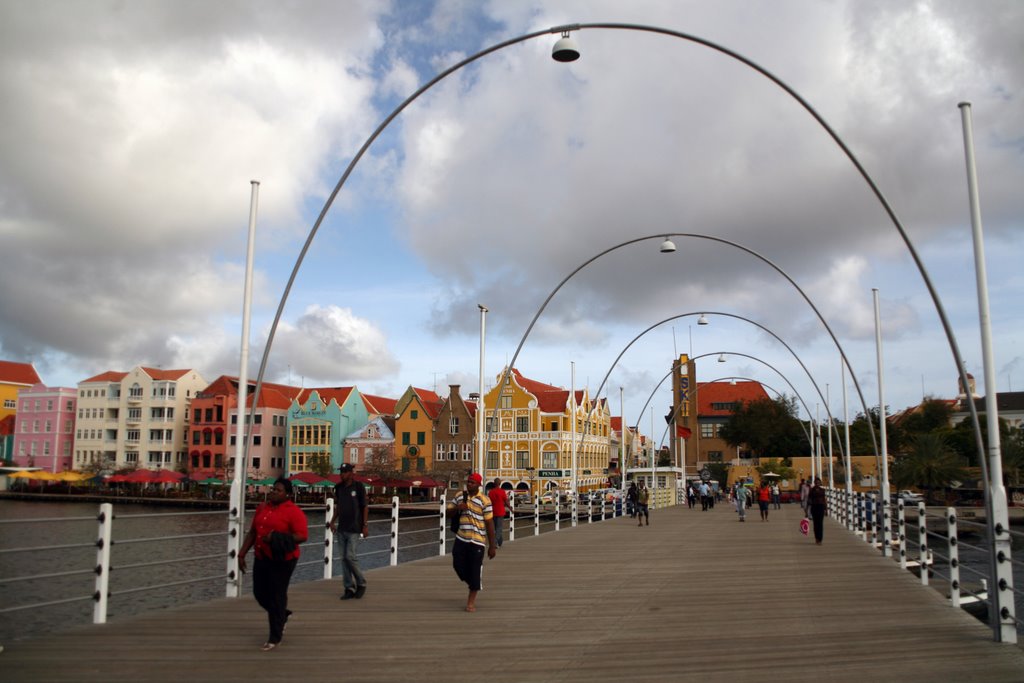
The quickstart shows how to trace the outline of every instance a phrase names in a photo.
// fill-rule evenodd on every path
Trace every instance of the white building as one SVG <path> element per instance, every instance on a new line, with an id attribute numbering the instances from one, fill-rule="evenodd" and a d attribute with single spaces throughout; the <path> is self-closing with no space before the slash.
<path id="1" fill-rule="evenodd" d="M 78 383 L 78 393 L 74 453 L 74 468 L 79 469 L 93 463 L 103 463 L 104 468 L 115 469 L 128 467 L 177 469 L 185 467 L 189 409 L 192 399 L 208 384 L 199 373 L 191 369 L 163 370 L 139 366 L 126 373 L 109 371 Z"/>

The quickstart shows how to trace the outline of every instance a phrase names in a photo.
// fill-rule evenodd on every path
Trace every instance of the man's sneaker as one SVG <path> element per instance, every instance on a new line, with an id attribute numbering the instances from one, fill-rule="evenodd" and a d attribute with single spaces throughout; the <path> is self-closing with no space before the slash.
<path id="1" fill-rule="evenodd" d="M 362 585 L 358 585 L 354 595 L 355 598 L 361 598 L 365 595 L 366 589 L 366 584 Z"/>
<path id="2" fill-rule="evenodd" d="M 340 600 L 349 600 L 358 597 L 356 592 L 350 590 L 346 590 L 342 596 L 340 596 Z"/>

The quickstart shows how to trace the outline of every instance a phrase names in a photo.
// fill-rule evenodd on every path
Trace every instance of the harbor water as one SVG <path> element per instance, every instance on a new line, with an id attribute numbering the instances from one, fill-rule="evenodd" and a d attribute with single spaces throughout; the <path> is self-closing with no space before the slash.
<path id="1" fill-rule="evenodd" d="M 7 523 L 0 525 L 0 549 L 84 544 L 88 547 L 0 554 L 0 609 L 80 597 L 86 600 L 5 613 L 0 621 L 0 644 L 92 622 L 95 577 L 98 504 L 67 502 L 33 502 L 0 500 L 0 520 L 89 517 L 84 521 Z M 201 514 L 165 514 L 183 512 L 182 508 L 150 505 L 115 505 L 108 621 L 143 612 L 224 597 L 225 591 L 227 511 L 195 511 Z M 403 517 L 400 522 L 401 542 L 408 548 L 398 554 L 402 562 L 438 554 L 439 520 L 435 517 Z M 324 510 L 307 510 L 311 542 L 303 546 L 303 554 L 292 583 L 323 579 L 323 554 Z M 386 566 L 390 559 L 390 518 L 372 515 L 368 537 L 360 545 L 361 564 L 365 570 Z M 7 582 L 11 577 L 86 571 L 77 575 Z M 137 568 L 130 565 L 211 555 L 215 557 Z M 135 589 L 203 577 L 212 577 L 199 582 L 147 590 Z M 251 593 L 250 573 L 244 576 L 243 593 Z M 173 537 L 184 537 L 171 540 L 128 542 L 138 539 Z M 342 572 L 337 558 L 333 564 L 336 577 Z"/>

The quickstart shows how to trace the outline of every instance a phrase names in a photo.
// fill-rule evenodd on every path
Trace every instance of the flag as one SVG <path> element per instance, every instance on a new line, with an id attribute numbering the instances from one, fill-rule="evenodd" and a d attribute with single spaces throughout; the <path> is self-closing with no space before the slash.
<path id="1" fill-rule="evenodd" d="M 681 426 L 677 426 L 677 436 L 683 438 L 688 438 L 692 435 L 692 431 L 688 428 Z"/>

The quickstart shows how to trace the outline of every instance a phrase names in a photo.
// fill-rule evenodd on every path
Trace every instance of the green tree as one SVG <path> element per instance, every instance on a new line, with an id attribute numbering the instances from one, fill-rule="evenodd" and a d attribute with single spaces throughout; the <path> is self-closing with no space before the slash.
<path id="1" fill-rule="evenodd" d="M 717 481 L 720 487 L 724 488 L 727 485 L 729 469 L 730 467 L 728 463 L 708 463 L 704 466 L 709 472 L 711 476 L 711 479 Z"/>
<path id="2" fill-rule="evenodd" d="M 975 433 L 973 429 L 972 422 L 968 417 L 957 424 L 945 433 L 950 448 L 965 458 L 970 466 L 980 467 L 978 460 L 978 452 Z M 1011 440 L 1011 429 L 1004 419 L 999 418 L 1000 444 L 1004 444 Z M 987 453 L 988 443 L 986 413 L 980 412 L 979 417 L 983 445 Z"/>
<path id="3" fill-rule="evenodd" d="M 332 466 L 330 456 L 326 454 L 311 455 L 307 460 L 308 471 L 325 478 L 332 473 Z"/>
<path id="4" fill-rule="evenodd" d="M 760 464 L 756 468 L 759 474 L 772 473 L 780 475 L 780 479 L 793 479 L 796 473 L 793 468 L 786 464 L 788 459 L 779 460 L 772 458 L 766 460 L 762 459 Z"/>
<path id="5" fill-rule="evenodd" d="M 949 403 L 929 396 L 923 401 L 918 410 L 906 416 L 901 422 L 900 427 L 908 438 L 912 435 L 947 430 L 951 421 L 952 407 Z"/>
<path id="6" fill-rule="evenodd" d="M 950 448 L 944 435 L 934 432 L 915 435 L 911 440 L 909 452 L 894 461 L 890 474 L 891 479 L 897 488 L 916 486 L 924 490 L 926 502 L 930 498 L 933 491 L 942 490 L 950 486 L 951 482 L 966 479 L 965 460 Z"/>
<path id="7" fill-rule="evenodd" d="M 755 401 L 743 402 L 735 409 L 731 417 L 719 430 L 719 437 L 733 447 L 746 445 L 756 458 L 781 458 L 793 455 L 809 455 L 810 451 L 805 434 L 796 415 L 796 399 L 781 396 L 775 399 L 760 399 Z"/>
<path id="8" fill-rule="evenodd" d="M 1004 477 L 1015 485 L 1020 485 L 1021 477 L 1024 472 L 1024 429 L 1018 428 L 1010 428 L 1006 439 L 1001 441 L 1001 449 Z"/>

